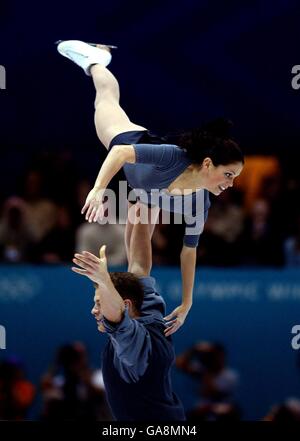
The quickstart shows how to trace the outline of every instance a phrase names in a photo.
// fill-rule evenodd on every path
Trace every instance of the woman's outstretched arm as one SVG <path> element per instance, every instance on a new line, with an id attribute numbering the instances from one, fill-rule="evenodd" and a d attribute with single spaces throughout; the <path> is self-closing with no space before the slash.
<path id="1" fill-rule="evenodd" d="M 184 245 L 183 246 L 180 257 L 181 266 L 182 282 L 182 304 L 178 307 L 173 310 L 172 313 L 165 317 L 166 320 L 170 320 L 169 325 L 165 332 L 166 336 L 170 335 L 177 331 L 179 327 L 183 324 L 188 313 L 192 305 L 193 297 L 193 292 L 195 273 L 196 261 L 196 257 L 197 249 L 193 247 L 188 247 Z"/>
<path id="2" fill-rule="evenodd" d="M 115 145 L 108 154 L 101 167 L 93 188 L 88 195 L 84 206 L 81 212 L 82 214 L 86 213 L 85 219 L 91 222 L 95 222 L 103 217 L 104 212 L 102 200 L 104 192 L 108 184 L 118 171 L 122 168 L 125 163 L 136 163 L 135 151 L 132 145 Z"/>
<path id="3" fill-rule="evenodd" d="M 188 247 L 184 245 L 183 246 L 180 257 L 182 278 L 182 286 L 183 290 L 182 299 L 182 304 L 186 307 L 191 308 L 192 304 L 195 273 L 196 262 L 197 248 Z"/>

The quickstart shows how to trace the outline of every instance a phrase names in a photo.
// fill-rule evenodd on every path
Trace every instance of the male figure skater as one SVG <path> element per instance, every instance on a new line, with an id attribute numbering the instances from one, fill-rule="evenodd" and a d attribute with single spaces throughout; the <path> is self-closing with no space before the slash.
<path id="1" fill-rule="evenodd" d="M 131 253 L 129 257 L 129 272 L 119 273 L 108 273 L 104 245 L 100 251 L 100 258 L 88 252 L 76 254 L 73 262 L 79 266 L 72 268 L 74 272 L 86 276 L 95 283 L 96 288 L 92 313 L 97 321 L 98 331 L 107 333 L 109 338 L 103 353 L 103 374 L 107 397 L 112 413 L 117 421 L 185 421 L 184 411 L 181 403 L 172 389 L 170 371 L 175 359 L 174 349 L 170 337 L 166 337 L 164 333 L 166 325 L 163 318 L 165 314 L 165 303 L 163 299 L 156 291 L 154 278 L 150 277 L 151 261 L 151 244 L 144 230 L 149 226 L 139 223 L 134 225 L 131 240 Z"/>

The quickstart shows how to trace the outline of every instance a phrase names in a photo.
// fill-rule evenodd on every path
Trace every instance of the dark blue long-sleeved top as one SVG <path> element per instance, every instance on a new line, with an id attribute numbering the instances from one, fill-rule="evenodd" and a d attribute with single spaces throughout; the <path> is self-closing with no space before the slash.
<path id="1" fill-rule="evenodd" d="M 164 334 L 165 324 L 163 318 L 165 314 L 165 303 L 163 299 L 156 291 L 154 277 L 145 277 L 140 279 L 144 288 L 144 298 L 140 317 L 132 319 L 126 310 L 123 318 L 120 323 L 111 323 L 104 318 L 103 322 L 110 339 L 103 352 L 102 359 L 103 376 L 106 389 L 107 398 L 115 419 L 123 421 L 142 420 L 177 421 L 185 419 L 182 404 L 172 389 L 170 372 L 175 360 L 174 349 L 170 337 L 166 338 Z"/>
<path id="2" fill-rule="evenodd" d="M 128 382 L 135 381 L 144 373 L 148 364 L 148 357 L 151 350 L 151 344 L 147 330 L 144 325 L 150 324 L 156 321 L 165 326 L 164 318 L 165 312 L 165 303 L 162 297 L 156 292 L 155 283 L 155 279 L 151 277 L 144 277 L 140 279 L 144 289 L 144 297 L 141 309 L 141 317 L 135 320 L 130 318 L 126 308 L 122 321 L 117 324 L 109 322 L 104 317 L 103 321 L 106 331 L 110 336 L 112 344 L 114 348 L 114 363 L 120 374 L 123 379 Z"/>
<path id="3" fill-rule="evenodd" d="M 135 150 L 136 158 L 136 164 L 124 164 L 124 171 L 128 182 L 142 203 L 148 204 L 157 205 L 164 210 L 183 214 L 186 226 L 184 240 L 185 246 L 194 247 L 198 246 L 199 237 L 203 230 L 205 221 L 206 221 L 210 204 L 208 191 L 202 189 L 187 195 L 172 195 L 166 190 L 169 186 L 192 162 L 187 156 L 186 152 L 177 146 L 172 144 L 132 144 Z"/>

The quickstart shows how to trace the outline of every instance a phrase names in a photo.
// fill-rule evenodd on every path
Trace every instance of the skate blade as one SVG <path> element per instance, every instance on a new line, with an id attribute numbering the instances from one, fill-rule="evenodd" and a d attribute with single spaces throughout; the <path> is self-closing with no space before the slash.
<path id="1" fill-rule="evenodd" d="M 86 42 L 88 44 L 95 47 L 99 46 L 103 46 L 107 47 L 111 49 L 117 49 L 118 47 L 113 45 L 103 44 L 94 43 Z M 57 45 L 64 41 L 67 41 L 65 40 L 58 40 L 53 43 Z"/>

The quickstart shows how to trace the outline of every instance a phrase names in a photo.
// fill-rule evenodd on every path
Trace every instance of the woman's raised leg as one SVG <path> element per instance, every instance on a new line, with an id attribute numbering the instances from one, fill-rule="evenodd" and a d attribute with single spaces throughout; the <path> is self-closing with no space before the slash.
<path id="1" fill-rule="evenodd" d="M 59 42 L 57 49 L 60 54 L 68 58 L 79 66 L 82 67 L 86 74 L 92 76 L 96 90 L 95 111 L 95 122 L 97 134 L 100 140 L 108 150 L 111 140 L 117 135 L 123 132 L 135 130 L 146 130 L 145 128 L 130 121 L 124 110 L 120 107 L 119 100 L 120 95 L 118 82 L 110 71 L 105 67 L 111 62 L 111 56 L 109 47 L 104 45 L 98 45 L 90 44 L 77 40 L 68 40 Z"/>
<path id="2" fill-rule="evenodd" d="M 136 124 L 132 123 L 125 112 L 121 107 L 119 103 L 120 95 L 119 85 L 117 80 L 111 72 L 106 67 L 96 64 L 91 67 L 90 71 L 93 79 L 96 91 L 95 108 L 95 118 L 94 118 L 97 134 L 102 144 L 108 149 L 111 140 L 117 135 L 123 132 L 135 130 L 146 130 L 146 128 Z"/>

